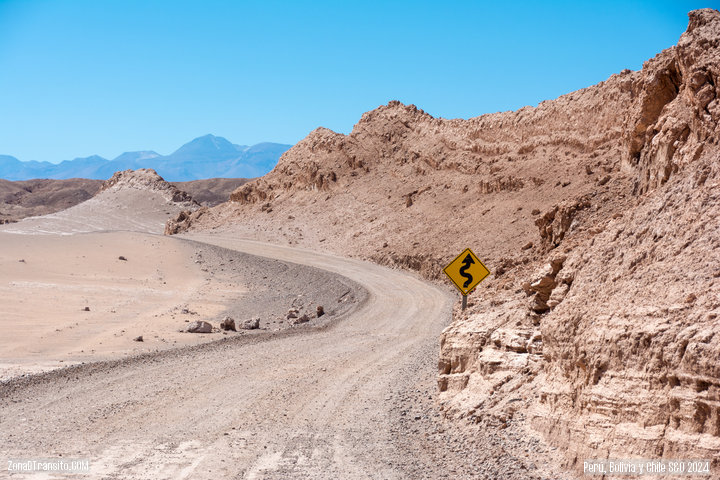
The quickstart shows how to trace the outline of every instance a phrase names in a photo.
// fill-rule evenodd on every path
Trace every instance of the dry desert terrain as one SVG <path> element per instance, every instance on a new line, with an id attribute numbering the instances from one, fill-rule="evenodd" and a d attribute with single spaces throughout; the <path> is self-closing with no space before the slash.
<path id="1" fill-rule="evenodd" d="M 0 445 L 2 457 L 90 458 L 93 468 L 88 478 L 414 478 L 582 479 L 584 460 L 632 458 L 708 460 L 710 478 L 720 478 L 720 13 L 706 8 L 690 12 L 687 32 L 637 71 L 624 70 L 597 84 L 523 109 L 464 119 L 435 118 L 415 106 L 393 101 L 363 115 L 348 136 L 320 127 L 284 154 L 273 172 L 238 186 L 223 203 L 209 208 L 149 170 L 118 172 L 92 198 L 65 210 L 0 226 L 1 321 Z M 466 311 L 441 269 L 466 247 L 471 247 L 493 273 L 469 297 Z M 238 329 L 218 329 L 230 316 Z"/>

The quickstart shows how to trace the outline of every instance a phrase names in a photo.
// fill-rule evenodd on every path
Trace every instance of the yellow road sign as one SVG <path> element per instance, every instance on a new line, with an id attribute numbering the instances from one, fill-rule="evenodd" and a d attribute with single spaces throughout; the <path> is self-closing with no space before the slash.
<path id="1" fill-rule="evenodd" d="M 483 280 L 491 273 L 468 247 L 442 271 L 450 278 L 454 284 L 463 295 L 467 295 L 471 291 Z"/>

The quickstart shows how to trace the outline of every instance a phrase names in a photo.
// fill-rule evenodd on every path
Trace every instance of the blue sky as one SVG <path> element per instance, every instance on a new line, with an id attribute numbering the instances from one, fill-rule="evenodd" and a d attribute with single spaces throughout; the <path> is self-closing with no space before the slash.
<path id="1" fill-rule="evenodd" d="M 687 25 L 687 11 L 697 8 L 718 7 L 717 2 L 672 1 L 564 2 L 482 2 L 438 1 L 288 2 L 270 1 L 0 0 L 0 152 L 26 160 L 60 160 L 97 154 L 111 159 L 124 151 L 153 149 L 164 155 L 195 137 L 211 132 L 243 145 L 266 141 L 294 144 L 319 125 L 347 134 L 362 113 L 394 99 L 415 104 L 436 117 L 465 118 L 532 105 L 599 82 L 625 68 L 640 69 L 645 60 L 675 43 Z"/>

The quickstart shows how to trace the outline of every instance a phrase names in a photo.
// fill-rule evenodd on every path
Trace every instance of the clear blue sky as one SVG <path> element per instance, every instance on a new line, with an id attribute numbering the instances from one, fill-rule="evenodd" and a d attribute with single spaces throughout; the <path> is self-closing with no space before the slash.
<path id="1" fill-rule="evenodd" d="M 517 2 L 406 1 L 286 1 L 0 0 L 0 152 L 26 160 L 59 160 L 98 154 L 111 159 L 124 151 L 153 149 L 164 155 L 196 136 L 212 133 L 244 145 L 265 141 L 294 144 L 319 125 L 347 134 L 362 113 L 394 99 L 416 105 L 436 117 L 464 118 L 531 105 L 596 83 L 625 68 L 641 69 L 643 61 L 677 42 L 687 25 L 687 11 L 697 8 L 718 7 L 717 1 Z"/>

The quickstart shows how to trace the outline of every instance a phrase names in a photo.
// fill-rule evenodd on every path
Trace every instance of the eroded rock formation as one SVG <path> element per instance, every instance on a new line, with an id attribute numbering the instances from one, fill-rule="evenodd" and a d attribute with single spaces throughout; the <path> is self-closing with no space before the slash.
<path id="1" fill-rule="evenodd" d="M 435 118 L 415 107 L 393 102 L 363 115 L 348 136 L 318 128 L 284 155 L 273 172 L 234 191 L 230 203 L 184 215 L 168 227 L 169 231 L 223 227 L 254 238 L 332 251 L 418 271 L 429 279 L 439 277 L 442 267 L 464 248 L 471 246 L 495 274 L 473 293 L 468 311 L 455 310 L 454 321 L 442 334 L 438 382 L 448 414 L 482 423 L 486 418 L 520 418 L 564 452 L 569 468 L 586 458 L 617 457 L 711 458 L 720 467 L 720 175 L 720 103 L 720 12 L 707 8 L 690 13 L 689 27 L 676 45 L 647 61 L 640 72 L 625 71 L 595 85 L 531 107 L 464 120 Z"/>

